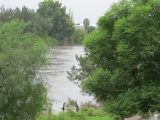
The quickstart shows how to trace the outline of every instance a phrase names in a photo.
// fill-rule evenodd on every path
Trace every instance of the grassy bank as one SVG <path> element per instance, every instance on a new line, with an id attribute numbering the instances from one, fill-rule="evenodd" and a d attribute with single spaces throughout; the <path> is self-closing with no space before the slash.
<path id="1" fill-rule="evenodd" d="M 62 112 L 58 114 L 52 114 L 44 113 L 40 115 L 37 119 L 38 120 L 114 120 L 114 117 L 104 112 L 100 109 L 88 108 L 82 108 L 77 112 L 72 111 L 68 110 L 67 112 Z"/>

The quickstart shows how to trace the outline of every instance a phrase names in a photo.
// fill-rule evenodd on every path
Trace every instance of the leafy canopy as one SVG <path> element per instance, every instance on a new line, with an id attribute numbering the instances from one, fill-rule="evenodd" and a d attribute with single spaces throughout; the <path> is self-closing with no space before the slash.
<path id="1" fill-rule="evenodd" d="M 70 37 L 74 31 L 73 23 L 72 20 L 66 12 L 66 8 L 62 6 L 62 4 L 58 1 L 50 0 L 46 0 L 42 2 L 39 5 L 38 13 L 42 16 L 47 18 L 51 19 L 53 26 L 52 24 L 52 29 L 49 31 L 49 35 L 56 38 L 56 39 L 61 40 L 65 38 L 66 37 Z"/>
<path id="2" fill-rule="evenodd" d="M 123 117 L 127 116 L 141 112 L 145 113 L 151 111 L 160 110 L 160 103 L 159 101 L 160 97 L 159 92 L 160 94 L 159 84 L 160 86 L 160 20 L 160 1 L 154 0 L 123 0 L 118 3 L 114 4 L 110 10 L 106 12 L 106 14 L 99 19 L 98 24 L 98 29 L 94 32 L 87 36 L 84 41 L 84 44 L 86 48 L 86 56 L 79 59 L 81 67 L 77 69 L 75 68 L 71 70 L 70 77 L 72 80 L 76 79 L 81 80 L 81 84 L 84 91 L 94 95 L 98 100 L 102 101 L 105 105 L 105 109 L 109 112 L 117 114 Z M 85 74 L 85 77 L 80 76 Z M 83 61 L 86 59 L 88 61 Z"/>

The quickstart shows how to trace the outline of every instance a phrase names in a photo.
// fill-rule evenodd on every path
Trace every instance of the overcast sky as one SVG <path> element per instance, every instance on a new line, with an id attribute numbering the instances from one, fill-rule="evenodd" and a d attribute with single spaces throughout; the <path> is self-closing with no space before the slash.
<path id="1" fill-rule="evenodd" d="M 75 23 L 83 23 L 84 18 L 89 18 L 91 23 L 92 24 L 96 24 L 97 19 L 104 14 L 107 9 L 114 3 L 120 0 L 59 0 L 63 5 L 67 7 L 68 11 L 69 9 L 70 8 L 73 13 Z M 0 0 L 0 6 L 3 5 L 8 8 L 14 8 L 18 6 L 19 7 L 26 6 L 30 8 L 37 9 L 38 7 L 39 2 L 44 1 L 42 0 Z"/>

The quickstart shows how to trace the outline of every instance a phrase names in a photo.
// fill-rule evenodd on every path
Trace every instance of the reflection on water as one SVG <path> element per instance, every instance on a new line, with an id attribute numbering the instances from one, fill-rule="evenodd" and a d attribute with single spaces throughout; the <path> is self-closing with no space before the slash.
<path id="1" fill-rule="evenodd" d="M 58 46 L 51 49 L 52 56 L 51 54 L 49 66 L 43 71 L 47 77 L 49 86 L 48 95 L 50 99 L 54 100 L 53 106 L 53 110 L 56 112 L 61 111 L 62 106 L 64 102 L 68 102 L 66 101 L 70 98 L 77 101 L 79 104 L 82 103 L 90 101 L 94 102 L 93 97 L 91 97 L 86 95 L 82 95 L 80 88 L 67 79 L 67 72 L 73 65 L 77 65 L 77 62 L 75 58 L 75 55 L 83 55 L 84 51 L 83 47 L 81 46 Z"/>

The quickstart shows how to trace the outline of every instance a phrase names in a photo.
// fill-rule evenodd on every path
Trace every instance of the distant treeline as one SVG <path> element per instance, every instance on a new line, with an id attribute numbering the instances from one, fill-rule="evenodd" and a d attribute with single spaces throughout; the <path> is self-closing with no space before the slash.
<path id="1" fill-rule="evenodd" d="M 41 36 L 49 36 L 54 38 L 58 40 L 61 40 L 67 37 L 70 37 L 71 35 L 74 31 L 74 24 L 70 17 L 66 12 L 66 8 L 62 6 L 62 4 L 57 1 L 48 0 L 50 1 L 45 1 L 40 3 L 38 8 L 37 11 L 35 11 L 24 6 L 22 9 L 18 8 L 18 7 L 14 9 L 5 9 L 5 7 L 3 5 L 0 9 L 0 21 L 3 22 L 8 22 L 17 19 L 24 21 L 27 25 L 26 30 L 29 32 L 34 32 Z"/>
<path id="2" fill-rule="evenodd" d="M 0 22 L 4 23 L 9 22 L 13 20 L 17 19 L 26 23 L 27 23 L 26 30 L 28 32 L 35 33 L 39 35 L 40 36 L 48 36 L 55 39 L 59 41 L 64 40 L 77 44 L 81 44 L 81 42 L 86 34 L 87 33 L 92 31 L 93 29 L 94 31 L 94 27 L 89 25 L 89 21 L 88 19 L 84 19 L 84 27 L 80 29 L 75 27 L 75 23 L 73 21 L 73 16 L 71 13 L 67 13 L 66 11 L 66 7 L 62 5 L 59 1 L 48 0 L 43 2 L 42 1 L 39 5 L 39 9 L 35 10 L 28 8 L 25 6 L 21 8 L 16 7 L 18 8 L 12 9 L 13 8 L 6 9 L 5 6 L 1 6 L 0 9 Z"/>

